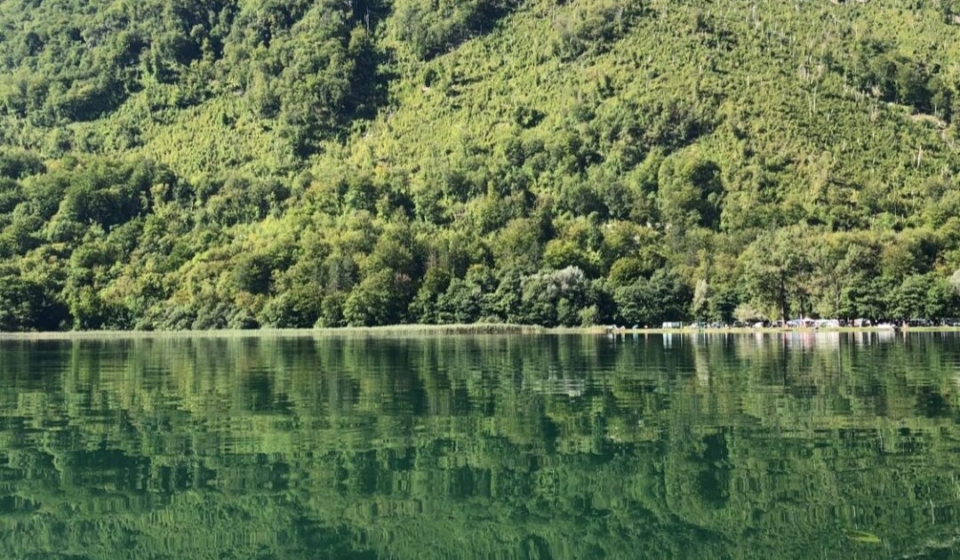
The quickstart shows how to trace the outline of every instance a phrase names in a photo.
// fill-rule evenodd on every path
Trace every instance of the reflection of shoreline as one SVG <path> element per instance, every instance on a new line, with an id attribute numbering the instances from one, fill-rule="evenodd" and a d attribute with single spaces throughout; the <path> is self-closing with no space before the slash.
<path id="1" fill-rule="evenodd" d="M 890 329 L 873 332 L 867 332 L 855 333 L 853 339 L 856 344 L 861 345 L 867 345 L 876 342 L 893 342 L 899 338 L 899 334 L 897 331 Z"/>
<path id="2" fill-rule="evenodd" d="M 897 332 L 906 333 L 960 333 L 960 327 L 905 327 L 897 329 L 886 327 L 843 327 L 807 328 L 776 328 L 731 327 L 727 328 L 710 328 L 698 329 L 694 328 L 668 329 L 653 328 L 647 329 L 616 329 L 609 332 L 620 334 L 672 334 L 691 335 L 702 334 L 713 335 L 736 334 L 781 334 L 854 333 L 885 333 L 894 336 Z M 546 329 L 542 332 L 608 332 L 601 327 L 573 329 Z"/>
<path id="3" fill-rule="evenodd" d="M 355 327 L 312 329 L 209 330 L 159 331 L 75 331 L 53 332 L 0 332 L 0 341 L 91 340 L 221 338 L 397 338 L 490 335 L 523 335 L 568 334 L 593 335 L 601 334 L 618 335 L 675 335 L 785 334 L 820 333 L 882 333 L 893 336 L 899 331 L 889 327 L 760 328 L 746 327 L 710 328 L 699 329 L 690 327 L 675 329 L 649 328 L 618 328 L 602 326 L 586 327 L 562 327 L 550 328 L 533 325 L 498 324 L 427 325 L 412 324 L 374 327 Z M 904 327 L 899 329 L 900 333 L 960 333 L 960 327 Z"/>
<path id="4" fill-rule="evenodd" d="M 742 332 L 714 331 L 710 332 L 698 331 L 687 331 L 680 333 L 663 332 L 664 346 L 668 347 L 667 341 L 683 335 L 696 335 L 690 337 L 693 342 L 708 342 L 729 337 L 741 340 L 752 340 L 757 345 L 765 345 L 775 341 L 787 346 L 803 349 L 822 348 L 838 348 L 844 341 L 860 346 L 881 343 L 897 342 L 905 336 L 904 332 L 891 329 L 861 329 L 848 331 L 835 329 L 829 330 L 799 329 L 795 330 L 753 330 Z M 955 331 L 944 331 L 940 334 L 951 334 Z M 922 331 L 926 333 L 937 334 L 933 331 Z M 656 333 L 644 333 L 648 334 L 659 335 Z"/>
<path id="5" fill-rule="evenodd" d="M 782 336 L 784 343 L 788 345 L 802 348 L 825 347 L 839 347 L 842 333 L 836 331 L 824 332 L 799 331 L 783 333 Z"/>

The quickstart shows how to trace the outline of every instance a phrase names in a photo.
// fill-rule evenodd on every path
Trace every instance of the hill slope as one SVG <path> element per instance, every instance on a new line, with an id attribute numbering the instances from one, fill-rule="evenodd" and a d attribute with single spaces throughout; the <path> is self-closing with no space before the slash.
<path id="1" fill-rule="evenodd" d="M 960 152 L 955 113 L 960 120 L 960 5 L 945 0 L 868 2 L 610 1 L 450 1 L 256 2 L 239 0 L 159 2 L 2 1 L 0 15 L 0 329 L 258 327 L 496 320 L 568 325 L 611 322 L 650 324 L 677 319 L 724 320 L 803 314 L 900 318 L 960 315 L 952 274 L 960 265 Z"/>

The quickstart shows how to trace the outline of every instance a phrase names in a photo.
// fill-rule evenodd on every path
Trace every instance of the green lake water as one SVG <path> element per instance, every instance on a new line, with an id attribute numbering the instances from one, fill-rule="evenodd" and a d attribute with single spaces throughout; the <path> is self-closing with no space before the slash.
<path id="1" fill-rule="evenodd" d="M 0 341 L 0 559 L 113 559 L 522 558 L 951 558 L 960 548 L 960 335 L 895 333 L 753 335 L 344 337 L 161 338 L 120 340 Z"/>

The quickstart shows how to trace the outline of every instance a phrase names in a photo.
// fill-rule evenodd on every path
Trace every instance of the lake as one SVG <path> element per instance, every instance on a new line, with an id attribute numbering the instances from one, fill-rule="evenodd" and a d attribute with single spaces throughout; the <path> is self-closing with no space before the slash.
<path id="1" fill-rule="evenodd" d="M 960 335 L 885 332 L 730 335 L 570 335 L 234 337 L 162 337 L 137 339 L 0 341 L 0 558 L 59 559 L 570 558 L 849 558 L 952 557 L 960 550 Z"/>

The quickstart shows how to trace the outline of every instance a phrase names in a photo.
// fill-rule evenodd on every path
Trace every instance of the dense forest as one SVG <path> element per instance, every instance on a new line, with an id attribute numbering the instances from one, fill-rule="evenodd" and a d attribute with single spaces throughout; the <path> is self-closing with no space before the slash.
<path id="1" fill-rule="evenodd" d="M 798 316 L 904 318 L 960 316 L 960 0 L 782 1 L 768 0 L 164 0 L 0 0 L 0 330 L 261 328 L 428 323 L 509 322 L 567 326 L 601 324 L 655 325 L 665 320 L 735 321 Z"/>
<path id="2" fill-rule="evenodd" d="M 960 480 L 956 338 L 920 335 L 886 343 L 874 332 L 859 338 L 829 332 L 814 339 L 672 337 L 612 341 L 602 337 L 428 337 L 417 339 L 216 338 L 3 343 L 0 364 L 0 550 L 6 558 L 202 559 L 405 558 L 735 558 L 778 559 L 951 558 L 959 540 Z M 874 534 L 881 544 L 862 543 L 847 537 L 851 529 Z"/>

